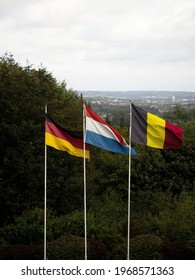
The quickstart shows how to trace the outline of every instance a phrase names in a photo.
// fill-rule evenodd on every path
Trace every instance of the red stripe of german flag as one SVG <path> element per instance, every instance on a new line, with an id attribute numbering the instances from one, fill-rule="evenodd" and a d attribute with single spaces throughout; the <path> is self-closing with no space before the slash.
<path id="1" fill-rule="evenodd" d="M 132 133 L 131 137 L 133 142 L 149 146 L 154 148 L 165 149 L 172 149 L 181 147 L 182 144 L 183 130 L 180 126 L 175 126 L 159 117 L 148 112 L 147 112 L 140 108 L 132 104 Z"/>
<path id="2" fill-rule="evenodd" d="M 45 144 L 59 150 L 68 152 L 71 155 L 79 157 L 84 157 L 83 142 L 83 132 L 73 131 L 64 129 L 55 122 L 46 114 L 45 123 Z M 85 154 L 86 158 L 90 158 L 89 149 L 89 145 L 87 144 L 86 143 L 85 148 L 86 149 Z"/>

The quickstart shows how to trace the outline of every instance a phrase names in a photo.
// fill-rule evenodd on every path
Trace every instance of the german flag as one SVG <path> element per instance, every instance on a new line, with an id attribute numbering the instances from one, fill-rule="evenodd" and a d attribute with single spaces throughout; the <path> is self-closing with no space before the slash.
<path id="1" fill-rule="evenodd" d="M 45 119 L 45 144 L 54 148 L 58 150 L 65 151 L 69 153 L 71 155 L 79 157 L 84 157 L 83 140 L 83 132 L 81 131 L 75 131 L 67 130 L 63 128 L 54 121 L 46 114 Z M 89 160 L 90 155 L 89 150 L 89 146 L 87 143 L 85 146 L 86 152 L 85 150 L 86 158 L 88 158 Z"/>
<path id="2" fill-rule="evenodd" d="M 132 123 L 131 138 L 133 142 L 140 144 L 146 145 L 154 148 L 165 149 L 173 149 L 181 147 L 182 144 L 183 130 L 180 126 L 177 126 L 170 123 L 157 116 L 145 111 L 142 109 L 132 104 Z"/>

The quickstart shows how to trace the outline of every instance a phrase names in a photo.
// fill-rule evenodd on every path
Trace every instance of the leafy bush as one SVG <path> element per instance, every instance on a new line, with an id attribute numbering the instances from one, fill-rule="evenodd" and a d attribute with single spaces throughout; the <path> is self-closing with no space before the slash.
<path id="1" fill-rule="evenodd" d="M 39 260 L 43 259 L 43 248 L 42 246 L 34 245 L 1 245 L 0 248 L 0 260 Z"/>
<path id="2" fill-rule="evenodd" d="M 148 233 L 147 230 L 148 226 L 147 221 L 145 216 L 140 216 L 140 215 L 136 213 L 137 214 L 132 214 L 131 217 L 130 224 L 131 234 L 131 238 L 136 237 L 138 235 L 140 235 Z"/>
<path id="3" fill-rule="evenodd" d="M 111 250 L 120 244 L 126 239 L 127 225 L 127 214 L 126 207 L 127 209 L 127 204 L 123 202 L 117 192 L 113 190 L 106 190 L 103 197 L 96 198 L 92 198 L 89 204 L 89 208 L 87 212 L 87 228 L 88 238 L 95 240 L 98 240 L 104 243 L 109 250 Z M 65 233 L 67 234 L 79 236 L 84 236 L 84 220 L 83 211 L 77 210 L 69 214 L 64 217 L 64 221 Z"/>
<path id="4" fill-rule="evenodd" d="M 177 259 L 175 260 L 180 260 L 185 259 L 186 252 L 185 251 L 186 241 L 166 241 L 168 242 L 164 242 L 162 248 L 163 258 L 165 259 L 172 260 Z"/>
<path id="5" fill-rule="evenodd" d="M 179 199 L 172 199 L 168 205 L 167 203 L 167 207 L 163 208 L 160 213 L 153 218 L 153 224 L 156 228 L 156 232 L 162 239 L 171 241 L 178 240 L 188 240 L 194 238 L 195 222 L 194 208 L 195 200 L 193 196 L 191 196 L 187 193 L 182 193 Z"/>
<path id="6" fill-rule="evenodd" d="M 93 260 L 104 260 L 109 259 L 109 252 L 107 250 L 106 246 L 101 242 L 97 240 L 90 240 L 88 242 L 89 246 L 88 253 L 89 255 L 88 259 Z"/>
<path id="7" fill-rule="evenodd" d="M 130 239 L 130 259 L 137 260 L 146 260 L 159 259 L 161 258 L 161 254 L 162 240 L 158 237 L 154 235 L 150 234 L 142 234 L 144 235 L 139 235 L 135 237 Z M 112 258 L 114 259 L 123 260 L 127 259 L 127 243 L 123 243 L 114 249 L 112 253 Z"/>
<path id="8" fill-rule="evenodd" d="M 48 259 L 53 260 L 80 260 L 84 259 L 84 239 L 80 237 L 74 237 L 67 236 L 63 237 L 60 237 L 59 239 L 51 241 L 52 242 L 47 243 L 47 255 Z"/>
<path id="9" fill-rule="evenodd" d="M 186 249 L 189 259 L 193 259 L 194 261 L 195 257 L 195 240 L 190 240 L 188 241 L 187 241 L 186 245 Z"/>
<path id="10" fill-rule="evenodd" d="M 95 199 L 90 202 L 91 207 L 88 211 L 88 233 L 90 238 L 99 240 L 105 244 L 107 248 L 111 251 L 117 246 L 122 243 L 126 240 L 127 228 L 127 204 L 122 201 L 121 197 L 116 191 L 111 189 L 107 189 L 104 193 L 102 199 L 98 201 Z"/>
<path id="11" fill-rule="evenodd" d="M 47 243 L 47 258 L 51 260 L 83 260 L 85 253 L 84 242 L 84 238 L 79 237 L 75 236 L 64 236 L 56 240 L 51 241 Z M 24 245 L 20 244 L 18 245 L 0 245 L 0 260 L 38 260 L 43 259 L 44 255 L 43 245 Z M 109 255 L 107 250 L 104 244 L 99 241 L 95 240 L 88 240 L 88 259 L 93 260 L 109 259 Z"/>
<path id="12" fill-rule="evenodd" d="M 117 247 L 113 249 L 111 255 L 111 259 L 118 260 L 126 260 L 127 258 L 127 242 L 122 244 L 121 244 L 117 246 Z M 132 258 L 133 257 L 129 258 L 132 259 Z"/>
<path id="13" fill-rule="evenodd" d="M 36 208 L 28 211 L 23 212 L 23 214 L 15 219 L 15 222 L 11 224 L 5 226 L 3 230 L 3 236 L 7 244 L 39 244 L 43 243 L 44 229 L 44 213 L 43 209 Z M 63 218 L 56 217 L 51 211 L 47 210 L 47 240 L 55 239 L 64 234 L 64 227 Z"/>
<path id="14" fill-rule="evenodd" d="M 84 236 L 84 216 L 83 211 L 76 210 L 71 213 L 65 216 L 63 223 L 64 221 L 65 232 L 68 234 L 78 236 Z"/>
<path id="15" fill-rule="evenodd" d="M 56 240 L 52 241 L 47 244 L 47 251 L 48 259 L 55 260 L 83 260 L 85 255 L 85 247 L 84 238 L 75 236 L 64 236 Z M 99 241 L 93 240 L 89 240 L 88 243 L 88 259 L 93 259 L 91 260 L 100 259 L 108 259 L 108 253 L 104 244 L 103 244 Z"/>
<path id="16" fill-rule="evenodd" d="M 186 241 L 181 240 L 177 241 L 167 241 L 163 243 L 162 249 L 163 257 L 164 259 L 173 260 L 186 260 L 195 259 L 195 242 L 194 240 Z"/>
<path id="17" fill-rule="evenodd" d="M 150 234 L 143 234 L 130 239 L 130 257 L 131 255 L 132 259 L 141 260 L 147 260 L 158 259 L 161 257 L 160 252 L 161 254 L 162 241 L 160 238 L 154 235 Z"/>

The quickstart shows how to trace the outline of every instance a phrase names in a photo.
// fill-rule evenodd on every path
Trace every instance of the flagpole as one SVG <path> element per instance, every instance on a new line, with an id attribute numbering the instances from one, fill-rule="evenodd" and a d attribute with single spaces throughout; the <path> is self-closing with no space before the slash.
<path id="1" fill-rule="evenodd" d="M 84 163 L 83 161 L 84 165 L 84 227 L 85 243 L 85 260 L 87 260 L 87 222 L 86 205 L 86 156 L 85 141 L 86 133 L 86 129 L 85 125 L 86 127 L 85 114 L 85 105 L 83 102 L 83 142 L 84 158 Z"/>
<path id="2" fill-rule="evenodd" d="M 44 200 L 44 260 L 46 260 L 46 242 L 47 238 L 46 233 L 46 218 L 47 210 L 46 212 L 47 202 L 47 146 L 45 143 L 45 179 L 44 181 L 45 185 Z M 47 114 L 47 105 L 45 105 L 45 114 Z"/>
<path id="3" fill-rule="evenodd" d="M 131 99 L 129 102 L 130 107 L 129 105 L 130 112 L 129 115 L 130 116 L 129 125 L 129 167 L 128 184 L 128 228 L 127 245 L 127 260 L 131 259 L 130 258 L 130 220 L 131 208 L 130 210 L 131 202 L 131 183 L 131 132 L 132 122 L 132 118 L 131 111 L 132 113 L 131 106 Z"/>

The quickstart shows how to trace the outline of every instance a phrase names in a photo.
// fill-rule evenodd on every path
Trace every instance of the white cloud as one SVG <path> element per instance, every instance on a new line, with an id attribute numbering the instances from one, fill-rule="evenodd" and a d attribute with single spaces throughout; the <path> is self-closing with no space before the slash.
<path id="1" fill-rule="evenodd" d="M 0 19 L 1 55 L 6 51 L 11 52 L 19 62 L 25 63 L 27 59 L 36 66 L 42 63 L 49 71 L 53 72 L 57 79 L 65 79 L 69 87 L 76 89 L 125 90 L 134 89 L 194 90 L 194 79 L 192 74 L 195 70 L 195 5 L 194 0 L 135 0 L 55 0 L 32 0 L 28 1 L 22 0 L 0 0 L 1 9 L 0 14 Z"/>

